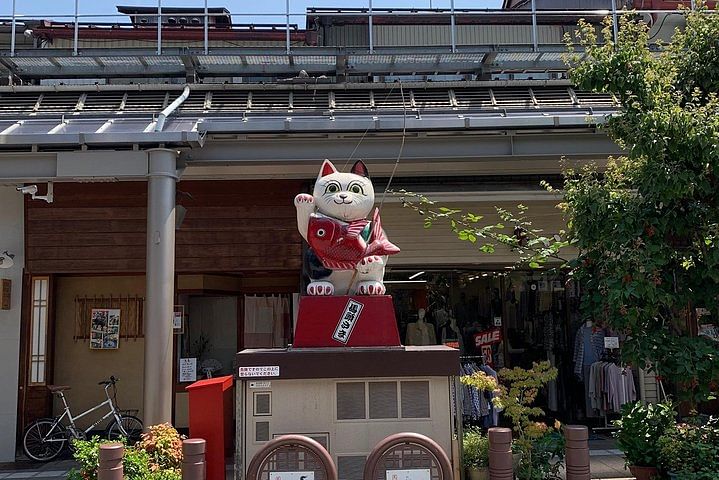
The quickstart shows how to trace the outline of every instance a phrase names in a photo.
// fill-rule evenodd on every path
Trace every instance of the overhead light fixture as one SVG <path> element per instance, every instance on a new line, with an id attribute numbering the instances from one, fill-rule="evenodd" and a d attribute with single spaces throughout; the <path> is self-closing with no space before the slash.
<path id="1" fill-rule="evenodd" d="M 13 267 L 15 255 L 8 252 L 9 251 L 4 251 L 0 256 L 0 269 L 7 269 Z"/>
<path id="2" fill-rule="evenodd" d="M 426 271 L 421 271 L 414 274 L 409 277 L 409 280 L 413 280 L 418 277 L 424 274 L 425 272 Z"/>

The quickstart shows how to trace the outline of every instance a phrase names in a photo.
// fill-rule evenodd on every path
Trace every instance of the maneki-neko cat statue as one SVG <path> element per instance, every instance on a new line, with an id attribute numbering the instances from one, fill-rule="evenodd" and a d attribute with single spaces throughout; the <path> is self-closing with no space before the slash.
<path id="1" fill-rule="evenodd" d="M 371 221 L 367 219 L 374 205 L 374 190 L 366 165 L 358 160 L 353 166 L 350 173 L 340 173 L 329 160 L 324 160 L 312 194 L 298 194 L 294 201 L 297 212 L 297 222 L 299 231 L 309 246 L 307 263 L 310 280 L 306 293 L 311 296 L 356 295 L 383 295 L 386 291 L 383 280 L 387 256 L 398 253 L 400 249 L 390 242 L 382 228 L 378 209 L 375 209 Z"/>

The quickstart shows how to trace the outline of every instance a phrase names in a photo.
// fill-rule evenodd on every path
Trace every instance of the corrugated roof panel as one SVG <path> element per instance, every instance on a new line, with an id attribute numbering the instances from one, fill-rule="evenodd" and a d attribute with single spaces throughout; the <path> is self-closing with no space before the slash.
<path id="1" fill-rule="evenodd" d="M 248 64 L 253 65 L 289 65 L 289 56 L 285 55 L 248 55 L 245 57 Z"/>
<path id="2" fill-rule="evenodd" d="M 200 65 L 243 65 L 243 55 L 208 55 L 206 56 L 201 56 L 197 57 Z"/>
<path id="3" fill-rule="evenodd" d="M 306 64 L 335 65 L 337 61 L 335 56 L 328 55 L 293 55 L 293 59 L 294 63 L 299 65 Z"/>
<path id="4" fill-rule="evenodd" d="M 455 89 L 455 98 L 459 108 L 470 109 L 492 109 L 493 105 L 490 96 L 489 89 L 479 88 L 473 88 L 469 89 L 465 88 Z"/>
<path id="5" fill-rule="evenodd" d="M 232 90 L 220 90 L 212 92 L 211 111 L 220 113 L 235 112 L 241 112 L 247 109 L 248 91 Z"/>
<path id="6" fill-rule="evenodd" d="M 289 92 L 285 91 L 277 90 L 275 91 L 257 91 L 253 92 L 251 106 L 251 110 L 256 111 L 280 111 L 285 112 L 289 111 Z"/>
<path id="7" fill-rule="evenodd" d="M 159 66 L 166 66 L 179 67 L 184 65 L 181 58 L 178 56 L 172 56 L 164 55 L 158 56 L 149 55 L 141 57 L 148 65 Z"/>
<path id="8" fill-rule="evenodd" d="M 119 110 L 122 100 L 124 96 L 124 92 L 118 91 L 120 92 L 90 92 L 87 96 L 82 110 L 88 112 L 114 112 Z"/>
<path id="9" fill-rule="evenodd" d="M 345 91 L 335 91 L 335 110 L 370 110 L 370 91 L 354 90 L 347 90 Z"/>
<path id="10" fill-rule="evenodd" d="M 525 88 L 503 88 L 499 89 L 493 89 L 494 96 L 498 107 L 503 108 L 529 108 L 533 106 L 533 104 L 529 89 Z"/>
<path id="11" fill-rule="evenodd" d="M 24 70 L 49 69 L 55 69 L 57 68 L 48 58 L 44 57 L 13 57 L 11 61 L 19 68 Z"/>
<path id="12" fill-rule="evenodd" d="M 293 110 L 325 110 L 329 109 L 329 93 L 325 90 L 311 90 L 309 91 L 297 91 L 293 92 Z"/>
<path id="13" fill-rule="evenodd" d="M 417 108 L 422 109 L 449 109 L 452 107 L 450 103 L 449 91 L 444 89 L 428 89 L 424 90 L 420 89 L 414 89 L 413 92 L 414 100 Z"/>
<path id="14" fill-rule="evenodd" d="M 142 67 L 143 66 L 138 57 L 128 56 L 110 56 L 108 57 L 98 57 L 101 63 L 110 67 L 121 68 L 123 67 L 134 68 Z"/>
<path id="15" fill-rule="evenodd" d="M 508 52 L 498 53 L 495 58 L 495 62 L 534 62 L 538 59 L 541 54 L 533 52 L 516 52 L 512 53 Z"/>

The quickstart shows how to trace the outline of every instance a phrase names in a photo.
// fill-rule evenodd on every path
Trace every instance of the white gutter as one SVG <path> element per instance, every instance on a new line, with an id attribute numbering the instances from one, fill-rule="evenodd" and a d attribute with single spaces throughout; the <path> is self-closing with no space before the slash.
<path id="1" fill-rule="evenodd" d="M 160 113 L 157 120 L 154 130 L 156 132 L 162 132 L 165 124 L 166 118 L 170 115 L 188 98 L 190 93 L 190 89 L 189 85 L 186 85 L 181 95 L 177 98 Z"/>

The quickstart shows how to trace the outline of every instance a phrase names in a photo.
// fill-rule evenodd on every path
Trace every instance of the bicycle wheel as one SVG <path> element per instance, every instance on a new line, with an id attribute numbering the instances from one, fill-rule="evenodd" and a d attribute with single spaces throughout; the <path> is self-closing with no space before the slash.
<path id="1" fill-rule="evenodd" d="M 106 437 L 110 440 L 118 440 L 122 438 L 126 438 L 128 445 L 133 445 L 139 441 L 143 432 L 144 426 L 141 420 L 135 416 L 127 415 L 120 415 L 120 424 L 115 420 L 109 424 L 106 430 Z"/>
<path id="2" fill-rule="evenodd" d="M 55 425 L 56 419 L 39 419 L 27 427 L 23 435 L 23 450 L 26 456 L 33 460 L 41 462 L 47 462 L 52 460 L 58 456 L 66 446 L 68 441 L 65 428 L 60 424 Z"/>

